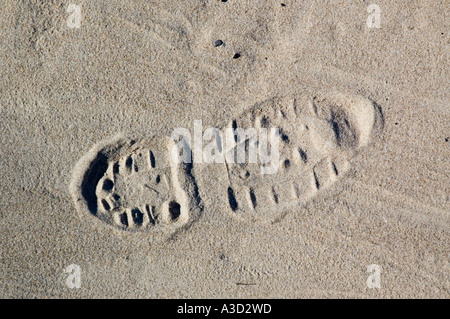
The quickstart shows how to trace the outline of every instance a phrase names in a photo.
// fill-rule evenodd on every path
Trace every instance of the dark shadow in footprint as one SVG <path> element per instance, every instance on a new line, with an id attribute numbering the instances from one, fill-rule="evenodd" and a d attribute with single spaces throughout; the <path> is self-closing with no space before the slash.
<path id="1" fill-rule="evenodd" d="M 233 189 L 230 187 L 228 187 L 228 197 L 230 206 L 232 210 L 232 211 L 236 211 L 238 207 L 238 204 L 236 199 L 234 193 Z"/>
<path id="2" fill-rule="evenodd" d="M 192 192 L 194 199 L 195 203 L 201 211 L 203 211 L 203 207 L 202 202 L 200 197 L 197 183 L 195 178 L 192 172 L 193 170 L 193 164 L 191 163 L 188 163 L 184 164 L 180 164 L 183 165 L 182 170 L 186 173 L 186 177 L 189 181 L 192 188 L 190 191 Z"/>
<path id="3" fill-rule="evenodd" d="M 104 190 L 108 192 L 111 192 L 112 188 L 113 190 L 114 184 L 110 179 L 106 179 L 104 182 L 103 187 Z"/>
<path id="4" fill-rule="evenodd" d="M 138 209 L 136 208 L 131 211 L 132 214 L 132 218 L 135 225 L 140 226 L 143 224 L 144 217 L 143 213 Z"/>
<path id="5" fill-rule="evenodd" d="M 181 213 L 181 208 L 180 204 L 174 201 L 173 201 L 169 203 L 169 211 L 170 217 L 172 221 L 176 221 L 180 215 Z"/>
<path id="6" fill-rule="evenodd" d="M 128 227 L 129 226 L 127 214 L 125 212 L 121 214 L 120 217 L 120 222 L 126 227 Z"/>
<path id="7" fill-rule="evenodd" d="M 105 173 L 108 167 L 107 156 L 102 153 L 98 153 L 90 168 L 86 172 L 83 178 L 83 181 L 81 185 L 81 193 L 83 197 L 87 204 L 89 211 L 96 217 L 98 209 L 97 204 L 96 188 L 98 183 Z"/>

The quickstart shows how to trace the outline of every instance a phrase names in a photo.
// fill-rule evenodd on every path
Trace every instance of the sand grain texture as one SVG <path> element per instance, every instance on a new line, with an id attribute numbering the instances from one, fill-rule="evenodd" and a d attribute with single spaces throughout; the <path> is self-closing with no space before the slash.
<path id="1" fill-rule="evenodd" d="M 144 298 L 289 298 L 332 297 L 345 298 L 450 298 L 450 186 L 448 36 L 448 1 L 377 1 L 382 11 L 381 29 L 366 27 L 368 1 L 283 1 L 215 1 L 81 0 L 81 28 L 68 28 L 68 1 L 2 1 L 0 13 L 0 207 L 1 247 L 0 298 L 82 298 L 105 297 Z M 233 121 L 258 121 L 263 126 L 267 119 L 284 129 L 283 164 L 277 174 L 261 178 L 249 167 L 202 163 L 184 167 L 172 166 L 167 142 L 174 128 L 194 129 L 194 120 L 201 120 L 204 128 L 233 126 Z M 72 263 L 82 267 L 81 289 L 68 289 L 64 269 Z M 369 289 L 366 284 L 369 264 L 381 266 L 381 289 Z M 297 193 L 295 185 L 313 186 L 311 193 Z M 302 125 L 307 125 L 312 139 L 303 140 Z M 156 200 L 154 216 L 146 205 L 148 200 Z M 139 183 L 146 185 L 147 192 L 140 192 Z M 282 118 L 295 109 L 300 113 Z M 245 181 L 246 172 L 253 174 Z"/>

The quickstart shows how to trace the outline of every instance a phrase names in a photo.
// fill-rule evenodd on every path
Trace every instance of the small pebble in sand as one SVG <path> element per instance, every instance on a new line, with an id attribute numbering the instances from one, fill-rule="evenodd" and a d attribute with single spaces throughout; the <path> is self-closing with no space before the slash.
<path id="1" fill-rule="evenodd" d="M 215 46 L 213 47 L 216 47 L 220 46 L 224 44 L 222 40 L 216 40 L 213 45 Z"/>
<path id="2" fill-rule="evenodd" d="M 241 54 L 240 53 L 236 53 L 233 57 L 233 59 L 237 59 L 240 58 Z"/>

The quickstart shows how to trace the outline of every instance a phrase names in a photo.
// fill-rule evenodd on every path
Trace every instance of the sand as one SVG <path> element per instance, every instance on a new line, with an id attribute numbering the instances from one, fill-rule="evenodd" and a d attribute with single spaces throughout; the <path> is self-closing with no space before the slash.
<path id="1" fill-rule="evenodd" d="M 450 248 L 448 44 L 448 1 L 376 1 L 381 10 L 379 29 L 366 1 L 147 1 L 139 0 L 19 1 L 5 0 L 0 7 L 0 167 L 1 261 L 0 298 L 450 298 Z M 193 135 L 201 120 L 200 135 L 212 127 L 213 136 L 234 127 L 279 128 L 279 157 L 274 174 L 262 174 L 262 163 L 209 163 L 195 151 L 191 163 L 175 162 L 173 131 L 181 128 Z M 240 144 L 236 141 L 222 150 L 233 150 Z"/>

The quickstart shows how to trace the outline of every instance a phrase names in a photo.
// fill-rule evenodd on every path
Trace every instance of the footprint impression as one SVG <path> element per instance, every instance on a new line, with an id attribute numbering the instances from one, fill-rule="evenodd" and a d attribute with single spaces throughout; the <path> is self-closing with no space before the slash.
<path id="1" fill-rule="evenodd" d="M 94 146 L 77 165 L 71 187 L 72 196 L 79 211 L 93 215 L 104 222 L 122 230 L 151 232 L 170 235 L 180 228 L 186 226 L 192 221 L 197 219 L 201 213 L 201 206 L 195 180 L 191 173 L 192 167 L 188 164 L 180 164 L 173 162 L 171 156 L 172 141 L 168 138 L 157 138 L 150 140 L 136 142 L 121 138 L 117 138 Z"/>
<path id="2" fill-rule="evenodd" d="M 350 160 L 362 149 L 369 144 L 375 132 L 382 128 L 382 116 L 377 104 L 361 96 L 338 93 L 332 93 L 314 97 L 308 107 L 300 107 L 295 101 L 290 103 L 277 99 L 272 99 L 256 105 L 231 122 L 228 127 L 253 128 L 279 128 L 279 160 L 276 174 L 261 174 L 261 164 L 242 163 L 226 163 L 229 178 L 228 203 L 233 215 L 239 219 L 273 222 L 282 217 L 289 207 L 305 203 L 322 191 L 336 183 L 350 169 Z M 236 143 L 232 153 L 236 155 L 239 144 L 244 143 L 246 149 L 257 141 L 249 137 Z"/>
<path id="3" fill-rule="evenodd" d="M 382 127 L 382 116 L 380 108 L 370 100 L 361 96 L 338 93 L 331 93 L 326 95 L 313 97 L 308 108 L 295 103 L 289 103 L 282 99 L 272 99 L 253 106 L 237 119 L 230 121 L 229 128 L 278 128 L 279 150 L 277 173 L 273 174 L 262 174 L 261 163 L 249 163 L 248 156 L 243 163 L 225 162 L 228 186 L 226 196 L 227 210 L 239 220 L 273 222 L 279 220 L 292 206 L 304 204 L 319 193 L 335 184 L 350 169 L 350 160 L 369 143 Z M 156 137 L 152 139 L 136 142 L 122 138 L 118 138 L 95 145 L 77 164 L 70 190 L 78 211 L 91 215 L 121 230 L 149 232 L 166 236 L 172 234 L 198 220 L 202 212 L 202 206 L 195 178 L 192 172 L 192 164 L 179 163 L 171 157 L 174 142 L 168 137 Z M 238 140 L 225 151 L 237 149 L 243 142 L 246 150 L 257 141 L 248 135 L 246 139 Z"/>

